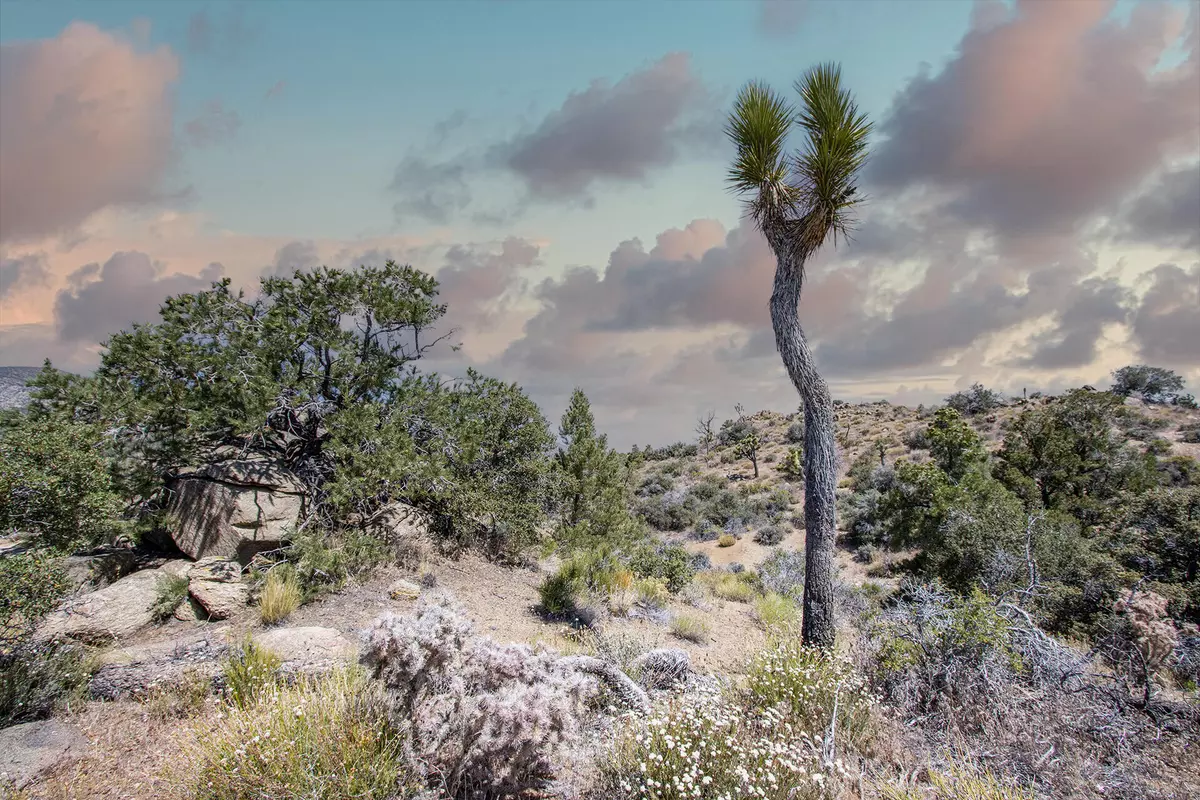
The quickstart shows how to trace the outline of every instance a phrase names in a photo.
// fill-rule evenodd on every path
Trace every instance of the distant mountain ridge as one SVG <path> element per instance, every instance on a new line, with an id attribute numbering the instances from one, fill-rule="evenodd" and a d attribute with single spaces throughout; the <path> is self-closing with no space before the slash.
<path id="1" fill-rule="evenodd" d="M 21 408 L 28 404 L 31 394 L 26 382 L 36 376 L 41 370 L 37 367 L 15 366 L 0 366 L 0 410 L 14 408 Z"/>

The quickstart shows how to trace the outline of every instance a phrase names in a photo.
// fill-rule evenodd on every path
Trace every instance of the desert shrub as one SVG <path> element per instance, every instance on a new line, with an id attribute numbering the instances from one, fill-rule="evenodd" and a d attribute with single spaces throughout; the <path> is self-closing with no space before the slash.
<path id="1" fill-rule="evenodd" d="M 688 614 L 676 614 L 671 621 L 671 632 L 676 637 L 699 644 L 704 643 L 708 639 L 710 632 L 709 624 L 699 616 Z"/>
<path id="2" fill-rule="evenodd" d="M 739 443 L 755 432 L 751 421 L 742 418 L 723 421 L 717 436 L 718 443 L 722 446 L 731 446 Z"/>
<path id="3" fill-rule="evenodd" d="M 802 597 L 806 564 L 804 551 L 781 549 L 773 552 L 758 568 L 758 576 L 765 591 L 774 593 L 797 601 Z"/>
<path id="4" fill-rule="evenodd" d="M 666 531 L 683 531 L 695 523 L 698 515 L 695 501 L 683 490 L 671 490 L 664 493 L 650 496 L 639 501 L 636 507 L 636 514 L 657 530 Z"/>
<path id="5" fill-rule="evenodd" d="M 966 423 L 958 412 L 951 408 L 942 408 L 937 411 L 928 427 L 926 436 L 931 457 L 936 465 L 954 481 L 960 481 L 970 470 L 982 468 L 986 460 L 986 454 L 980 437 L 971 426 Z"/>
<path id="6" fill-rule="evenodd" d="M 1184 384 L 1183 378 L 1173 371 L 1168 369 L 1146 365 L 1128 365 L 1113 372 L 1112 393 L 1123 398 L 1136 395 L 1148 403 L 1153 404 L 1170 403 L 1181 395 Z"/>
<path id="7" fill-rule="evenodd" d="M 718 547 L 729 547 L 734 545 L 738 541 L 735 535 L 731 533 L 724 533 L 718 537 Z"/>
<path id="8" fill-rule="evenodd" d="M 386 614 L 367 631 L 364 664 L 388 691 L 391 720 L 408 730 L 409 746 L 426 782 L 453 798 L 514 796 L 544 786 L 552 775 L 553 758 L 577 735 L 578 715 L 587 685 L 580 676 L 556 668 L 557 658 L 522 645 L 499 645 L 486 638 L 474 637 L 472 626 L 460 609 L 446 598 L 423 598 L 412 616 Z"/>
<path id="9" fill-rule="evenodd" d="M 0 653 L 28 638 L 42 617 L 56 606 L 70 590 L 70 584 L 60 559 L 37 551 L 21 553 L 0 558 Z"/>
<path id="10" fill-rule="evenodd" d="M 747 670 L 748 705 L 756 710 L 783 709 L 784 719 L 801 731 L 816 732 L 834 728 L 835 743 L 852 748 L 860 746 L 868 737 L 871 711 L 876 702 L 865 678 L 845 656 L 801 645 L 794 636 L 781 636 L 752 658 Z M 836 725 L 830 726 L 836 715 Z"/>
<path id="11" fill-rule="evenodd" d="M 716 497 L 717 495 L 724 486 L 724 481 L 708 476 L 703 479 L 698 481 L 689 488 L 689 494 L 698 500 L 703 501 L 709 501 Z"/>
<path id="12" fill-rule="evenodd" d="M 416 795 L 415 774 L 407 759 L 403 729 L 389 722 L 387 702 L 379 688 L 366 681 L 359 671 L 341 670 L 319 678 L 303 678 L 291 686 L 277 685 L 218 719 L 213 729 L 199 740 L 194 751 L 195 793 L 196 800 L 255 800 L 262 798 L 395 800 Z"/>
<path id="13" fill-rule="evenodd" d="M 155 598 L 150 608 L 152 617 L 159 622 L 163 622 L 171 618 L 179 606 L 188 597 L 189 579 L 185 576 L 165 574 L 159 576 L 156 582 L 156 591 Z"/>
<path id="14" fill-rule="evenodd" d="M 80 646 L 67 642 L 43 642 L 23 639 L 0 649 L 0 728 L 19 723 L 46 718 L 75 701 L 82 702 L 93 666 L 86 652 Z"/>
<path id="15" fill-rule="evenodd" d="M 670 476 L 660 473 L 645 476 L 641 482 L 637 491 L 638 495 L 644 497 L 652 495 L 660 495 L 674 488 L 675 482 Z"/>
<path id="16" fill-rule="evenodd" d="M 648 449 L 643 453 L 643 457 L 648 461 L 659 461 L 677 458 L 687 458 L 696 456 L 698 452 L 698 447 L 695 443 L 678 442 L 656 449 Z"/>
<path id="17" fill-rule="evenodd" d="M 266 577 L 259 599 L 260 615 L 262 622 L 267 625 L 276 624 L 284 620 L 300 606 L 302 599 L 302 592 L 294 570 L 286 563 L 271 570 Z"/>
<path id="18" fill-rule="evenodd" d="M 1181 488 L 1200 484 L 1200 463 L 1196 459 L 1180 455 L 1157 460 L 1156 467 L 1160 477 L 1160 482 L 1164 487 Z M 1200 438 L 1200 432 L 1196 435 Z"/>
<path id="19" fill-rule="evenodd" d="M 988 389 L 979 383 L 975 383 L 969 390 L 956 392 L 945 399 L 945 404 L 963 416 L 969 417 L 988 412 L 1002 405 L 1003 397 L 998 393 Z"/>
<path id="20" fill-rule="evenodd" d="M 136 699 L 151 718 L 160 721 L 167 721 L 191 718 L 200 713 L 213 698 L 212 691 L 212 679 L 196 671 L 189 671 L 178 680 L 160 684 L 153 684 L 144 691 L 136 695 Z"/>
<path id="21" fill-rule="evenodd" d="M 874 684 L 889 702 L 910 714 L 932 715 L 973 726 L 983 723 L 978 714 L 991 713 L 1025 667 L 1011 635 L 1008 620 L 998 612 L 994 603 L 978 591 L 963 599 L 934 587 L 912 587 L 906 597 L 872 619 L 865 634 L 869 660 L 867 668 Z"/>
<path id="22" fill-rule="evenodd" d="M 236 708 L 245 709 L 251 706 L 261 694 L 275 685 L 278 678 L 278 671 L 282 662 L 279 656 L 272 651 L 257 645 L 248 634 L 239 646 L 234 648 L 222 664 L 223 687 L 227 700 Z"/>
<path id="23" fill-rule="evenodd" d="M 690 583 L 695 574 L 692 555 L 682 546 L 662 543 L 646 543 L 633 550 L 628 559 L 628 566 L 637 577 L 662 579 L 671 593 L 677 593 Z"/>
<path id="24" fill-rule="evenodd" d="M 763 626 L 769 630 L 774 628 L 794 625 L 799 620 L 799 609 L 795 602 L 788 597 L 772 592 L 768 593 L 754 600 L 754 615 Z"/>
<path id="25" fill-rule="evenodd" d="M 553 615 L 573 614 L 593 595 L 607 597 L 613 590 L 628 587 L 628 570 L 623 567 L 615 551 L 602 546 L 577 550 L 561 563 L 556 572 L 545 579 L 539 588 L 543 611 Z"/>
<path id="26" fill-rule="evenodd" d="M 367 575 L 375 569 L 396 559 L 394 549 L 380 539 L 354 528 L 346 528 L 336 532 L 307 530 L 294 536 L 287 549 L 286 557 L 293 567 L 305 601 L 340 588 L 348 582 Z"/>
<path id="27" fill-rule="evenodd" d="M 786 442 L 790 444 L 803 444 L 805 433 L 804 421 L 797 421 L 790 424 L 786 432 L 785 437 Z"/>
<path id="28" fill-rule="evenodd" d="M 639 578 L 633 585 L 633 589 L 637 602 L 645 607 L 658 609 L 665 608 L 670 599 L 670 593 L 664 580 L 656 577 Z"/>
<path id="29" fill-rule="evenodd" d="M 753 540 L 760 544 L 768 546 L 772 546 L 780 544 L 786 537 L 787 533 L 782 526 L 775 524 L 771 524 L 757 530 Z"/>
<path id="30" fill-rule="evenodd" d="M 0 430 L 0 531 L 32 533 L 36 546 L 66 551 L 110 541 L 127 528 L 120 521 L 123 504 L 113 487 L 107 460 L 102 452 L 100 434 L 91 426 L 61 421 L 55 418 L 21 416 L 13 426 Z"/>
<path id="31" fill-rule="evenodd" d="M 761 714 L 748 713 L 736 700 L 708 696 L 679 698 L 658 707 L 648 719 L 630 721 L 619 734 L 616 747 L 601 765 L 608 796 L 630 800 L 721 800 L 752 797 L 764 800 L 816 800 L 825 796 L 823 788 L 830 776 L 820 764 L 819 751 L 809 738 L 800 736 L 771 710 Z"/>
<path id="32" fill-rule="evenodd" d="M 1200 423 L 1191 423 L 1179 426 L 1179 441 L 1186 443 L 1200 443 Z"/>
<path id="33" fill-rule="evenodd" d="M 790 447 L 777 469 L 786 479 L 796 481 L 803 480 L 804 476 L 803 455 L 802 449 L 798 447 Z"/>

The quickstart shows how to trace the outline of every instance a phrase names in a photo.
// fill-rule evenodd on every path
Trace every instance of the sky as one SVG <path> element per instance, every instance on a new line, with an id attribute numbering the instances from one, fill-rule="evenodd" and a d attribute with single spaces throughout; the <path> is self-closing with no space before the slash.
<path id="1" fill-rule="evenodd" d="M 861 185 L 867 197 L 853 241 L 828 244 L 809 264 L 800 317 L 836 398 L 930 404 L 977 381 L 1008 393 L 1108 384 L 1110 371 L 1129 362 L 1169 366 L 1200 390 L 1200 3 L 1090 0 L 842 0 L 441 0 L 174 2 L 0 0 L 0 365 L 54 365 L 83 373 L 96 367 L 107 335 L 155 318 L 162 299 L 228 278 L 251 291 L 262 277 L 323 265 L 347 268 L 395 259 L 436 275 L 460 351 L 435 352 L 424 368 L 459 375 L 468 368 L 523 385 L 554 423 L 576 386 L 588 393 L 600 427 L 619 448 L 689 439 L 700 414 L 732 417 L 735 406 L 791 412 L 799 405 L 773 345 L 768 306 L 775 260 L 724 179 L 733 149 L 721 131 L 739 86 L 757 78 L 787 93 L 809 67 L 832 59 L 875 127 Z"/>

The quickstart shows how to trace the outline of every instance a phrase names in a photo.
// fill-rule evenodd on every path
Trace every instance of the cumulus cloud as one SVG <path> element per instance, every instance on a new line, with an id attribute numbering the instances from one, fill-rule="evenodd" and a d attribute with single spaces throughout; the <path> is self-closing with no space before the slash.
<path id="1" fill-rule="evenodd" d="M 398 220 L 403 222 L 412 217 L 436 224 L 446 224 L 458 213 L 463 211 L 470 205 L 472 196 L 466 180 L 468 166 L 460 159 L 440 161 L 418 153 L 407 155 L 396 168 L 389 189 L 402 197 L 394 205 L 394 211 Z"/>
<path id="2" fill-rule="evenodd" d="M 685 150 L 689 139 L 696 135 L 693 116 L 706 110 L 708 95 L 700 79 L 694 73 L 687 53 L 672 53 L 645 68 L 630 74 L 613 84 L 597 79 L 584 91 L 571 94 L 558 109 L 549 114 L 535 128 L 493 148 L 489 158 L 518 176 L 532 195 L 540 199 L 580 199 L 586 197 L 595 184 L 606 181 L 642 181 L 651 171 L 673 164 Z"/>
<path id="3" fill-rule="evenodd" d="M 1089 278 L 1074 287 L 1073 297 L 1056 315 L 1055 326 L 1051 332 L 1040 337 L 1031 353 L 1017 360 L 1017 365 L 1045 369 L 1056 369 L 1082 367 L 1090 364 L 1096 359 L 1098 345 L 1105 327 L 1110 324 L 1124 322 L 1127 318 L 1131 292 L 1113 279 Z"/>
<path id="4" fill-rule="evenodd" d="M 225 108 L 221 101 L 214 100 L 207 103 L 201 114 L 184 124 L 184 132 L 191 144 L 196 147 L 206 147 L 229 140 L 235 135 L 241 124 L 240 118 L 236 111 Z"/>
<path id="5" fill-rule="evenodd" d="M 278 249 L 271 264 L 264 269 L 263 275 L 269 277 L 291 277 L 296 271 L 309 271 L 322 265 L 317 247 L 311 240 L 297 240 L 285 244 Z"/>
<path id="6" fill-rule="evenodd" d="M 0 242 L 26 240 L 71 231 L 93 213 L 109 206 L 143 204 L 159 198 L 161 183 L 172 161 L 172 113 L 171 88 L 178 75 L 178 60 L 166 47 L 140 53 L 131 42 L 86 23 L 75 22 L 53 39 L 0 43 L 0 208 Z"/>
<path id="7" fill-rule="evenodd" d="M 198 276 L 164 272 L 163 266 L 152 261 L 148 255 L 140 252 L 118 252 L 103 264 L 92 263 L 79 268 L 67 277 L 67 287 L 57 293 L 54 309 L 57 338 L 60 342 L 98 342 L 134 323 L 155 320 L 162 301 L 169 296 L 206 289 L 225 273 L 221 264 L 211 264 Z"/>
<path id="8" fill-rule="evenodd" d="M 1193 43 L 1182 65 L 1162 72 L 1155 69 L 1168 48 L 1179 41 L 1188 24 L 1186 10 L 1165 4 L 1137 4 L 1126 23 L 1107 20 L 1113 1 L 1042 2 L 1019 0 L 1010 14 L 990 5 L 963 39 L 956 55 L 939 74 L 920 74 L 895 99 L 879 130 L 887 137 L 872 159 L 868 177 L 877 188 L 896 190 L 925 186 L 953 192 L 954 202 L 945 209 L 965 221 L 1006 235 L 1069 231 L 1096 214 L 1108 210 L 1158 168 L 1166 154 L 1194 154 L 1200 132 L 1200 56 Z"/>
<path id="9" fill-rule="evenodd" d="M 32 254 L 14 258 L 0 258 L 0 301 L 30 286 L 43 286 L 48 283 L 49 273 L 45 265 L 45 257 L 41 254 Z"/>
<path id="10" fill-rule="evenodd" d="M 1164 173 L 1146 190 L 1131 201 L 1118 224 L 1120 238 L 1160 246 L 1175 246 L 1200 250 L 1200 162 L 1193 165 Z"/>
<path id="11" fill-rule="evenodd" d="M 1161 264 L 1149 274 L 1150 284 L 1135 311 L 1132 324 L 1132 333 L 1143 357 L 1149 361 L 1181 366 L 1200 366 L 1200 312 L 1200 261 L 1186 269 L 1174 264 Z"/>

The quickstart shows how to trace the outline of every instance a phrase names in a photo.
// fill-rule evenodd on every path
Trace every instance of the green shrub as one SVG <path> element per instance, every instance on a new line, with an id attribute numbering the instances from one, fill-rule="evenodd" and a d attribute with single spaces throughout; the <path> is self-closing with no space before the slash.
<path id="1" fill-rule="evenodd" d="M 21 531 L 35 534 L 37 546 L 66 551 L 110 541 L 126 528 L 120 521 L 123 503 L 113 489 L 107 462 L 100 449 L 100 437 L 93 428 L 79 424 L 61 422 L 56 419 L 21 417 L 14 426 L 0 431 L 0 531 Z"/>
<path id="2" fill-rule="evenodd" d="M 695 574 L 695 570 L 692 565 L 692 555 L 680 545 L 657 543 L 643 545 L 635 549 L 629 557 L 629 567 L 636 576 L 644 578 L 652 577 L 662 579 L 671 593 L 677 593 L 691 582 Z"/>
<path id="3" fill-rule="evenodd" d="M 629 576 L 614 550 L 603 546 L 577 550 L 561 563 L 557 571 L 545 579 L 539 588 L 542 608 L 547 614 L 560 615 L 574 613 L 590 596 L 600 596 L 606 599 L 614 590 L 628 587 Z"/>
<path id="4" fill-rule="evenodd" d="M 53 609 L 68 593 L 71 586 L 60 559 L 38 552 L 25 552 L 0 559 L 0 653 L 28 638 L 44 615 Z"/>
<path id="5" fill-rule="evenodd" d="M 759 529 L 754 536 L 754 541 L 760 544 L 768 546 L 772 546 L 780 544 L 786 537 L 787 533 L 783 527 L 777 524 L 771 524 Z"/>
<path id="6" fill-rule="evenodd" d="M 797 421 L 790 424 L 787 430 L 785 437 L 786 441 L 790 444 L 803 444 L 805 433 L 805 426 L 803 421 Z"/>
<path id="7" fill-rule="evenodd" d="M 737 539 L 733 534 L 727 533 L 718 537 L 718 546 L 723 548 L 732 546 L 737 543 Z"/>
<path id="8" fill-rule="evenodd" d="M 232 652 L 222 665 L 226 696 L 232 705 L 240 709 L 245 709 L 251 706 L 262 692 L 276 685 L 277 681 L 277 672 L 282 662 L 279 656 L 271 650 L 258 646 L 248 634 L 241 645 Z"/>
<path id="9" fill-rule="evenodd" d="M 289 546 L 286 556 L 293 567 L 305 600 L 339 589 L 349 581 L 368 574 L 375 569 L 394 560 L 395 553 L 386 543 L 357 529 L 347 528 L 334 533 L 309 530 L 296 535 Z"/>
<path id="10" fill-rule="evenodd" d="M 258 800 L 262 798 L 285 798 L 313 800 L 395 800 L 415 795 L 414 773 L 405 757 L 403 732 L 396 729 L 388 719 L 387 704 L 377 686 L 366 681 L 358 671 L 341 671 L 319 678 L 304 678 L 292 686 L 275 685 L 258 697 L 248 699 L 218 721 L 215 728 L 197 743 L 194 754 L 195 800 Z"/>
<path id="11" fill-rule="evenodd" d="M 716 597 L 726 600 L 747 603 L 757 594 L 754 577 L 748 573 L 733 573 L 722 570 L 712 570 L 701 574 L 701 582 L 705 584 Z"/>
<path id="12" fill-rule="evenodd" d="M 920 788 L 883 785 L 879 787 L 883 800 L 1034 800 L 1035 795 L 1032 791 L 1003 782 L 994 774 L 989 771 L 977 772 L 953 763 L 948 770 L 929 770 L 926 775 L 928 787 Z"/>
<path id="13" fill-rule="evenodd" d="M 179 606 L 188 597 L 189 581 L 187 577 L 176 575 L 162 575 L 157 578 L 155 599 L 150 608 L 151 614 L 155 621 L 163 622 L 171 618 Z"/>

